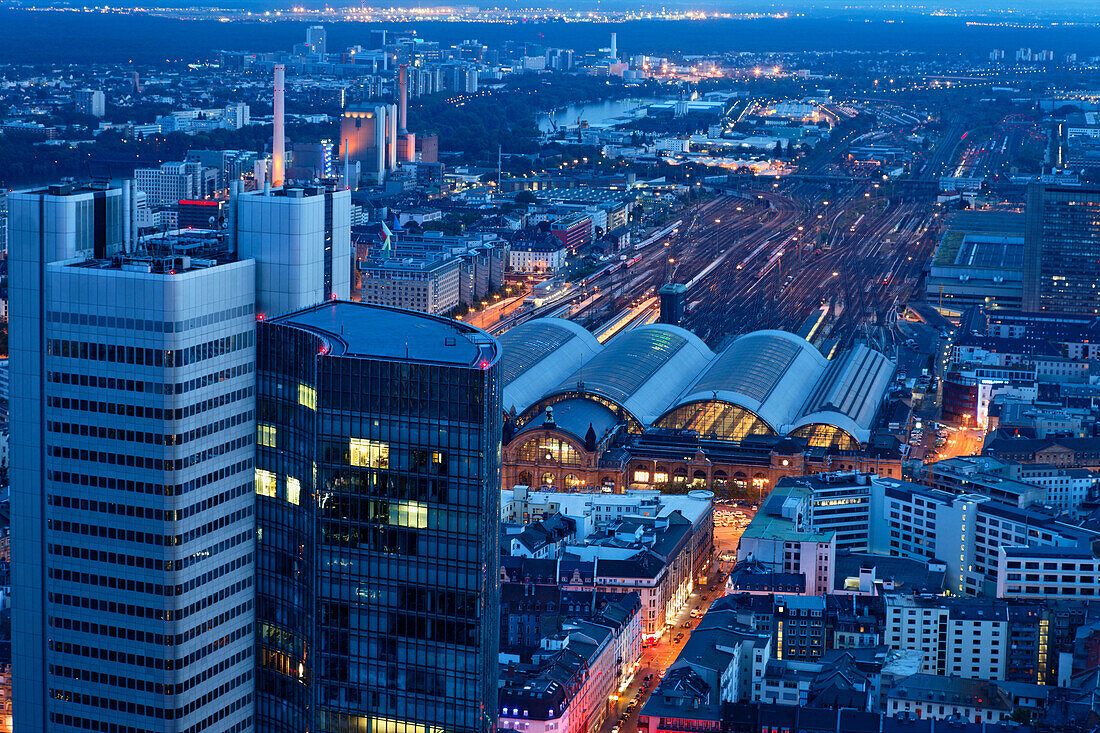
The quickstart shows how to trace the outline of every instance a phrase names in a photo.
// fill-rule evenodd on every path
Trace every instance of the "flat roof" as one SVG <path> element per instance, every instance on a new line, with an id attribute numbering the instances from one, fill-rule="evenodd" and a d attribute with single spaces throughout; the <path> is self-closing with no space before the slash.
<path id="1" fill-rule="evenodd" d="M 331 301 L 272 319 L 272 323 L 293 326 L 316 334 L 327 342 L 333 355 L 487 368 L 498 360 L 500 352 L 497 342 L 485 332 L 457 321 L 416 311 L 351 301 Z"/>

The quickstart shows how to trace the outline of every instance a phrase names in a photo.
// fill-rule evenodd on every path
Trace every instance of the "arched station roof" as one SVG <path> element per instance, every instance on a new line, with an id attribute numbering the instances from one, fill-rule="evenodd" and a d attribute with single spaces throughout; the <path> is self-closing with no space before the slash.
<path id="1" fill-rule="evenodd" d="M 792 430 L 811 424 L 829 424 L 842 429 L 860 443 L 865 443 L 869 440 L 876 416 L 893 377 L 895 366 L 886 356 L 863 345 L 857 345 L 839 358 L 831 362 L 802 409 L 802 414 L 791 427 Z"/>
<path id="2" fill-rule="evenodd" d="M 546 398 L 558 394 L 576 392 L 598 395 L 623 408 L 642 425 L 649 425 L 666 409 L 689 382 L 703 370 L 714 354 L 697 336 L 680 327 L 664 324 L 647 324 L 616 335 L 606 344 L 601 352 L 563 380 Z"/>
<path id="3" fill-rule="evenodd" d="M 599 353 L 604 348 L 592 333 L 574 322 L 557 318 L 539 318 L 516 326 L 498 337 L 502 350 L 501 364 L 503 387 L 502 403 L 505 410 L 521 413 Z"/>
<path id="4" fill-rule="evenodd" d="M 866 443 L 895 370 L 894 364 L 885 356 L 861 344 L 829 361 L 809 342 L 794 334 L 774 329 L 740 335 L 717 356 L 697 336 L 681 328 L 664 324 L 651 324 L 624 331 L 602 346 L 586 329 L 565 319 L 535 319 L 500 335 L 504 409 L 521 415 L 520 425 L 544 423 L 546 406 L 561 404 L 561 423 L 584 433 L 590 423 L 599 427 L 612 415 L 637 430 L 666 421 L 676 426 L 706 424 L 728 441 L 750 434 L 788 434 L 808 426 L 823 425 L 838 429 L 860 443 Z M 604 405 L 598 416 L 587 415 L 579 406 L 567 408 L 563 403 L 580 399 Z"/>
<path id="5" fill-rule="evenodd" d="M 755 414 L 777 433 L 785 433 L 798 416 L 801 408 L 812 393 L 819 379 L 830 363 L 810 342 L 790 333 L 776 330 L 763 330 L 740 336 L 713 360 L 709 365 L 676 400 L 674 408 L 696 402 L 725 402 L 739 406 Z"/>

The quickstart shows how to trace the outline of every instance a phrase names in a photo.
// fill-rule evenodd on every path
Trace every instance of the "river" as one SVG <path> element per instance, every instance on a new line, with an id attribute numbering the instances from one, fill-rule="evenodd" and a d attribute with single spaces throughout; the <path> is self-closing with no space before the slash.
<path id="1" fill-rule="evenodd" d="M 544 113 L 540 115 L 538 122 L 539 129 L 544 132 L 550 132 L 554 129 L 550 121 L 551 117 L 558 126 L 575 125 L 579 117 L 593 126 L 608 125 L 618 122 L 615 118 L 640 116 L 642 110 L 649 105 L 665 100 L 654 98 L 630 98 L 632 99 L 607 100 L 581 105 L 571 105 L 548 116 Z"/>

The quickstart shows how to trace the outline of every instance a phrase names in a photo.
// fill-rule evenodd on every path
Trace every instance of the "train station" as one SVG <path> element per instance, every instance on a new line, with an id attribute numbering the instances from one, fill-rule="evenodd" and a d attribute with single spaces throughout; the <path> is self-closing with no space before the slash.
<path id="1" fill-rule="evenodd" d="M 716 354 L 691 332 L 670 324 L 650 324 L 621 333 L 602 345 L 590 332 L 569 321 L 544 317 L 518 326 L 501 335 L 504 421 L 503 485 L 549 486 L 567 490 L 612 490 L 682 484 L 755 486 L 762 491 L 784 475 L 799 475 L 808 470 L 875 470 L 885 475 L 900 475 L 901 455 L 894 443 L 877 433 L 894 378 L 895 364 L 877 351 L 860 344 L 829 359 L 808 341 L 786 331 L 764 330 L 741 335 Z"/>

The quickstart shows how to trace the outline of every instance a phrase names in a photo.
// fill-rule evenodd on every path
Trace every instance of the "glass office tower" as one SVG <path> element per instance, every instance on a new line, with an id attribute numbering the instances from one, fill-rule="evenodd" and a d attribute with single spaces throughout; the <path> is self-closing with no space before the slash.
<path id="1" fill-rule="evenodd" d="M 1100 314 L 1100 188 L 1093 186 L 1062 186 L 1047 184 L 1032 184 L 1028 190 L 1025 232 L 1023 302 L 1023 310 L 1083 314 Z"/>
<path id="2" fill-rule="evenodd" d="M 435 733 L 489 730 L 497 695 L 499 478 L 501 415 L 498 344 L 488 335 L 457 322 L 420 313 L 350 302 L 331 302 L 261 323 L 258 336 L 257 578 L 258 670 L 257 722 L 260 730 L 344 733 Z"/>

